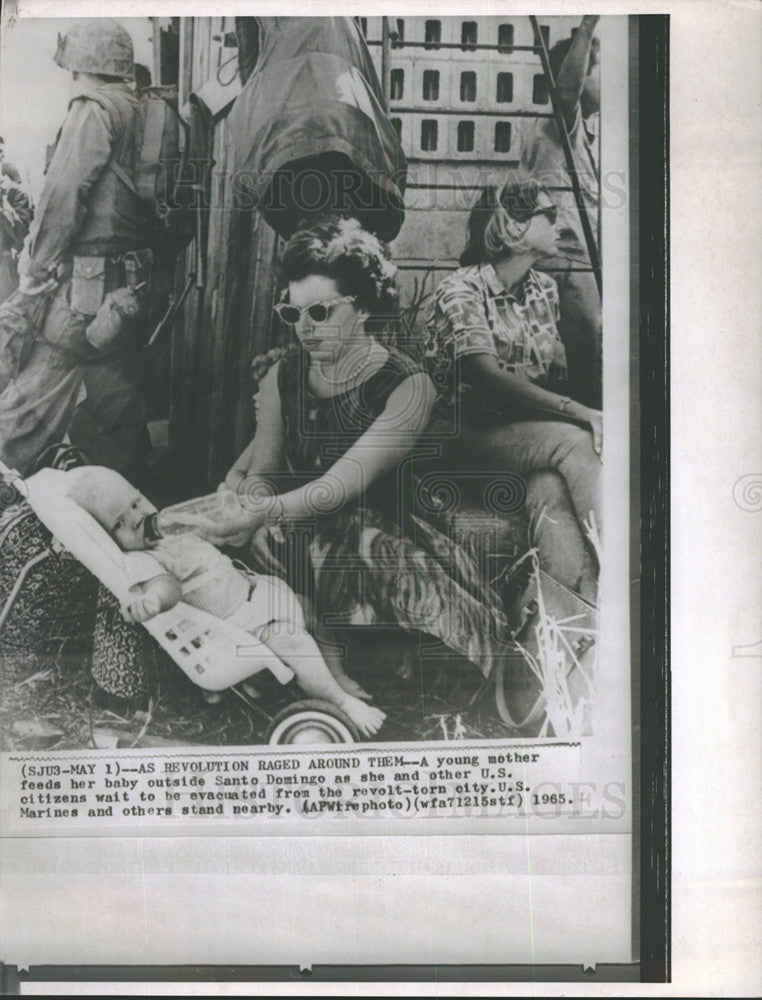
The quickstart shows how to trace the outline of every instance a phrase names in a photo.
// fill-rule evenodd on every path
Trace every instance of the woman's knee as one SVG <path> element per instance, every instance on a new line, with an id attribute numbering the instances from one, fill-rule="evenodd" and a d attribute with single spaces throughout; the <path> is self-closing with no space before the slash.
<path id="1" fill-rule="evenodd" d="M 570 504 L 568 491 L 562 476 L 553 470 L 545 470 L 530 474 L 525 478 L 526 490 L 526 504 L 527 510 L 530 515 L 539 508 L 544 508 L 550 511 L 568 508 Z"/>
<path id="2" fill-rule="evenodd" d="M 593 439 L 590 431 L 572 424 L 564 426 L 560 439 L 554 451 L 552 464 L 553 468 L 561 471 L 570 464 L 579 469 L 592 465 L 600 469 L 600 460 L 593 448 Z"/>
<path id="3" fill-rule="evenodd" d="M 533 531 L 534 531 L 546 516 L 554 523 L 565 523 L 573 513 L 573 507 L 567 486 L 562 476 L 553 470 L 543 470 L 526 477 L 526 500 L 525 505 L 526 513 Z"/>

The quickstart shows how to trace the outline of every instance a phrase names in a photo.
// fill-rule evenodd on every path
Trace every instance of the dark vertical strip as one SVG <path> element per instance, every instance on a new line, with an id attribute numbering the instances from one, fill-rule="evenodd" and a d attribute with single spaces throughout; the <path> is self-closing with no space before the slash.
<path id="1" fill-rule="evenodd" d="M 381 18 L 382 24 L 382 44 L 381 67 L 381 81 L 384 104 L 384 108 L 387 113 L 389 112 L 391 91 L 391 60 L 390 41 L 389 18 L 385 16 Z"/>
<path id="2" fill-rule="evenodd" d="M 631 14 L 629 20 L 629 135 L 630 255 L 630 453 L 630 619 L 632 723 L 632 763 L 633 785 L 632 817 L 632 952 L 634 961 L 639 961 L 641 904 L 640 900 L 641 808 L 640 796 L 641 752 L 641 581 L 640 577 L 642 524 L 641 513 L 642 494 L 640 481 L 641 463 L 640 420 L 640 281 L 639 260 L 640 232 L 639 148 L 640 118 L 639 95 L 640 62 L 639 51 L 639 17 Z"/>
<path id="3" fill-rule="evenodd" d="M 640 937 L 641 981 L 668 982 L 670 975 L 670 777 L 669 760 L 670 738 L 669 611 L 669 422 L 668 191 L 668 56 L 669 18 L 660 14 L 639 17 L 639 124 L 640 275 L 641 481 L 642 550 L 641 559 L 641 914 Z"/>
<path id="4" fill-rule="evenodd" d="M 4 997 L 15 995 L 20 995 L 20 987 L 18 971 L 18 967 L 0 963 L 0 995 Z"/>

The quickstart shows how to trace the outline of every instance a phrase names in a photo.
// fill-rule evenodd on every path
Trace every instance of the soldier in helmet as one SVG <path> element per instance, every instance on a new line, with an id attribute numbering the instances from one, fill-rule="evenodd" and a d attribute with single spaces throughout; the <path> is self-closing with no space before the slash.
<path id="1" fill-rule="evenodd" d="M 130 181 L 136 154 L 136 109 L 133 46 L 129 33 L 113 19 L 89 19 L 76 22 L 59 41 L 54 61 L 73 74 L 68 113 L 59 132 L 28 239 L 19 261 L 20 290 L 28 295 L 52 295 L 44 323 L 34 333 L 34 344 L 21 371 L 0 395 L 0 458 L 26 475 L 45 448 L 67 436 L 93 463 L 106 465 L 140 481 L 147 454 L 146 408 L 141 351 L 147 328 L 147 294 L 150 287 L 155 226 Z M 93 324 L 116 295 L 127 296 L 123 320 L 104 338 L 103 323 Z M 99 337 L 91 336 L 98 325 Z"/>

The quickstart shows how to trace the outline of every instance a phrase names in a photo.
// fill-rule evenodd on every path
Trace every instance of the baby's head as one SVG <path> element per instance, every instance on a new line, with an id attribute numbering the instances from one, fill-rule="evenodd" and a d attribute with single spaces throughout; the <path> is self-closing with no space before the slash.
<path id="1" fill-rule="evenodd" d="M 66 494 L 95 518 L 98 522 L 125 551 L 144 549 L 146 545 L 144 534 L 144 523 L 146 516 L 156 512 L 156 508 L 126 480 L 121 475 L 104 467 L 93 466 L 72 470 L 67 474 L 72 480 Z"/>

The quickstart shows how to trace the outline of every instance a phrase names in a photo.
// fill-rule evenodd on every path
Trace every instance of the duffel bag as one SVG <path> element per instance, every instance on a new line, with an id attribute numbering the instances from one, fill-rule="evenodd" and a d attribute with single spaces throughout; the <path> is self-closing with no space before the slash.
<path id="1" fill-rule="evenodd" d="M 80 563 L 64 552 L 50 552 L 52 539 L 31 508 L 14 486 L 0 483 L 0 621 L 0 660 L 6 670 L 12 670 L 32 654 L 51 656 L 59 653 L 74 640 L 78 649 L 87 646 L 93 627 L 96 581 Z"/>

